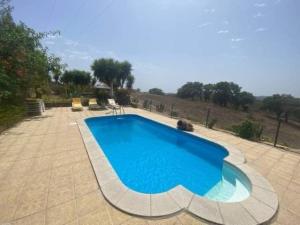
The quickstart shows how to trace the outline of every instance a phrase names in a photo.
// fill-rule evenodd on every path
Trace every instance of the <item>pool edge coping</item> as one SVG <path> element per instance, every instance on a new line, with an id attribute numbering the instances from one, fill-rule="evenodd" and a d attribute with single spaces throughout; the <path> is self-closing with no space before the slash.
<path id="1" fill-rule="evenodd" d="M 220 141 L 205 137 L 193 131 L 193 135 L 220 145 L 228 151 L 228 155 L 224 160 L 231 165 L 239 169 L 249 179 L 251 186 L 251 192 L 249 197 L 241 202 L 227 203 L 214 201 L 193 193 L 188 190 L 181 185 L 179 185 L 168 191 L 157 194 L 145 194 L 134 191 L 122 183 L 106 156 L 85 122 L 86 118 L 101 117 L 101 115 L 95 116 L 87 116 L 76 121 L 81 134 L 100 189 L 107 201 L 117 208 L 127 213 L 138 216 L 145 217 L 164 217 L 172 215 L 184 210 L 207 221 L 219 224 L 259 224 L 267 222 L 271 220 L 277 212 L 279 203 L 277 195 L 269 182 L 259 173 L 247 165 L 243 154 L 237 149 L 232 146 Z M 142 117 L 149 119 L 172 128 L 176 128 L 165 122 L 158 121 L 152 118 L 142 115 Z M 134 115 L 141 116 L 140 114 L 131 114 L 129 115 Z"/>

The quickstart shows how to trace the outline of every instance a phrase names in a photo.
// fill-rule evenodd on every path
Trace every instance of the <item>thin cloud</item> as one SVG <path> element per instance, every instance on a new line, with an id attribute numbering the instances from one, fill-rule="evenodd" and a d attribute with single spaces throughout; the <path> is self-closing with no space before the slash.
<path id="1" fill-rule="evenodd" d="M 255 3 L 254 6 L 260 8 L 266 7 L 266 3 Z"/>
<path id="2" fill-rule="evenodd" d="M 69 40 L 65 40 L 64 44 L 65 42 L 66 45 L 75 47 L 79 45 L 80 44 L 76 41 L 75 41 L 68 39 Z"/>
<path id="3" fill-rule="evenodd" d="M 277 4 L 281 3 L 281 0 L 275 0 L 275 2 L 273 3 Z"/>
<path id="4" fill-rule="evenodd" d="M 224 25 L 229 25 L 229 21 L 226 20 L 224 21 L 223 22 Z"/>
<path id="5" fill-rule="evenodd" d="M 262 27 L 259 28 L 254 31 L 257 32 L 263 32 L 267 30 L 266 28 Z"/>
<path id="6" fill-rule="evenodd" d="M 227 30 L 220 30 L 216 33 L 221 34 L 225 34 L 230 32 Z"/>
<path id="7" fill-rule="evenodd" d="M 231 38 L 231 42 L 240 42 L 244 40 L 243 38 Z"/>
<path id="8" fill-rule="evenodd" d="M 209 9 L 204 9 L 204 12 L 207 13 L 211 14 L 215 13 L 216 10 L 213 8 Z"/>
<path id="9" fill-rule="evenodd" d="M 210 22 L 206 22 L 208 23 L 205 23 L 198 25 L 198 28 L 201 29 L 210 25 L 212 24 Z"/>
<path id="10" fill-rule="evenodd" d="M 256 18 L 254 19 L 258 18 L 265 16 L 260 12 L 259 12 L 255 14 L 254 13 L 253 18 Z"/>

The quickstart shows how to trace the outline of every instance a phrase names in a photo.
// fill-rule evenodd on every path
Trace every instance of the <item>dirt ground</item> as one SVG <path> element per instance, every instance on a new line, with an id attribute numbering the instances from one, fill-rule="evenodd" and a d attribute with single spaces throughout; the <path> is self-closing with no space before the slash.
<path id="1" fill-rule="evenodd" d="M 165 112 L 166 114 L 170 113 L 171 105 L 175 103 L 175 111 L 178 112 L 178 116 L 185 118 L 198 123 L 204 124 L 205 123 L 208 107 L 210 110 L 210 119 L 217 119 L 216 128 L 228 130 L 234 125 L 239 123 L 246 119 L 252 119 L 263 125 L 263 134 L 262 134 L 264 141 L 273 142 L 275 135 L 277 125 L 277 121 L 271 117 L 273 116 L 257 110 L 250 110 L 250 112 L 244 112 L 218 106 L 212 103 L 208 103 L 199 101 L 194 101 L 181 99 L 174 96 L 165 95 L 165 96 L 154 95 L 146 93 L 135 93 L 134 96 L 139 99 L 139 107 L 143 107 L 144 100 L 152 100 L 152 111 L 156 111 L 156 105 L 161 104 L 165 105 Z M 287 147 L 300 150 L 300 124 L 292 120 L 287 123 L 282 123 L 279 136 L 278 143 Z"/>

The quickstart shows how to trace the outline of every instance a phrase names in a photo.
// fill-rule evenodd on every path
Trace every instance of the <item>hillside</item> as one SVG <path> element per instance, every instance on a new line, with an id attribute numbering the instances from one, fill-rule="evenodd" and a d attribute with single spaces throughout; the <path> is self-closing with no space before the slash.
<path id="1" fill-rule="evenodd" d="M 216 127 L 222 129 L 229 130 L 233 124 L 237 124 L 248 118 L 260 123 L 264 126 L 263 134 L 263 138 L 268 141 L 272 142 L 275 135 L 276 128 L 277 124 L 276 120 L 272 118 L 272 115 L 262 112 L 258 110 L 258 106 L 254 107 L 251 112 L 245 112 L 234 110 L 235 109 L 221 107 L 212 103 L 208 103 L 200 101 L 194 101 L 181 99 L 175 96 L 167 95 L 162 96 L 160 95 L 154 95 L 146 93 L 136 93 L 132 94 L 139 100 L 139 107 L 142 107 L 144 100 L 152 100 L 153 105 L 152 110 L 155 111 L 155 105 L 161 104 L 165 105 L 166 112 L 164 113 L 169 113 L 172 104 L 175 104 L 175 111 L 178 111 L 179 116 L 196 122 L 204 124 L 206 118 L 207 110 L 210 107 L 210 119 L 216 118 L 217 122 Z M 300 124 L 294 121 L 290 121 L 289 123 L 282 123 L 279 136 L 278 143 L 292 148 L 300 149 Z"/>

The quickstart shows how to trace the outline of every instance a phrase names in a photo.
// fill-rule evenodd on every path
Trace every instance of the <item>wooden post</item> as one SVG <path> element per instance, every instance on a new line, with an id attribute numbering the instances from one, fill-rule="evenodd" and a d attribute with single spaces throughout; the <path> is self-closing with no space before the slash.
<path id="1" fill-rule="evenodd" d="M 172 118 L 173 116 L 173 112 L 174 104 L 172 104 L 171 107 L 170 117 Z"/>
<path id="2" fill-rule="evenodd" d="M 152 100 L 150 100 L 149 105 L 149 109 L 151 113 L 152 110 Z"/>
<path id="3" fill-rule="evenodd" d="M 274 147 L 276 147 L 279 134 L 279 132 L 282 120 L 281 120 L 279 117 L 278 122 L 275 138 L 274 143 Z"/>
<path id="4" fill-rule="evenodd" d="M 205 126 L 208 127 L 208 123 L 210 114 L 210 108 L 208 108 L 207 113 Z"/>

